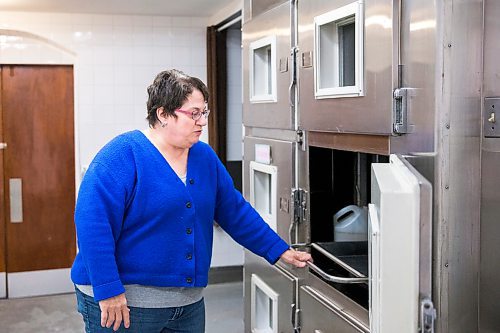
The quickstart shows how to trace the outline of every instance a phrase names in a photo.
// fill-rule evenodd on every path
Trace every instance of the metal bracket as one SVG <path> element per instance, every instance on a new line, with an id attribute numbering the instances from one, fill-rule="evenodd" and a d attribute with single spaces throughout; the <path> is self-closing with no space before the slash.
<path id="1" fill-rule="evenodd" d="M 434 333 L 434 324 L 436 317 L 436 309 L 434 308 L 432 300 L 428 298 L 421 299 L 420 310 L 420 333 Z"/>
<path id="2" fill-rule="evenodd" d="M 396 88 L 393 93 L 393 132 L 396 134 L 405 134 L 410 132 L 411 127 L 408 123 L 409 111 L 409 102 L 410 92 L 411 88 Z"/>

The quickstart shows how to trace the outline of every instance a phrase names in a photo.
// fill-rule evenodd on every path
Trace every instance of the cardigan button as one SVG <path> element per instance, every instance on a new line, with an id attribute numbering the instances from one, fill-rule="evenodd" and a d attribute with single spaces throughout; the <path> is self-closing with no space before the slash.
<path id="1" fill-rule="evenodd" d="M 191 282 L 192 284 L 192 278 L 191 277 L 187 277 L 186 280 L 186 282 L 190 284 Z"/>
<path id="2" fill-rule="evenodd" d="M 188 208 L 191 208 L 192 206 L 191 202 L 188 201 L 186 204 L 187 209 Z"/>
<path id="3" fill-rule="evenodd" d="M 189 179 L 189 182 L 191 185 L 194 184 L 194 179 L 190 178 L 192 179 Z"/>
<path id="4" fill-rule="evenodd" d="M 192 258 L 192 254 L 187 254 L 186 257 L 187 260 L 191 260 Z"/>
<path id="5" fill-rule="evenodd" d="M 186 233 L 188 234 L 192 234 L 192 229 L 190 228 L 186 228 Z"/>

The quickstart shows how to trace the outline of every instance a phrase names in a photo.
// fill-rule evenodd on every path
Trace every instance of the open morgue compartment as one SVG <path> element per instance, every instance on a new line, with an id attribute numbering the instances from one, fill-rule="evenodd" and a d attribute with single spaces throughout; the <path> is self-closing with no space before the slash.
<path id="1" fill-rule="evenodd" d="M 346 295 L 365 309 L 369 308 L 368 289 L 368 204 L 370 200 L 370 185 L 371 179 L 370 168 L 372 163 L 388 162 L 388 156 L 315 147 L 310 147 L 309 154 L 310 227 L 311 241 L 311 252 L 314 259 L 314 266 L 311 266 L 311 273 L 322 279 L 334 288 Z M 340 279 L 328 278 L 334 276 Z"/>
<path id="2" fill-rule="evenodd" d="M 311 252 L 313 262 L 308 264 L 308 277 L 301 282 L 299 293 L 301 317 L 301 327 L 307 332 L 321 331 L 356 332 L 369 332 L 369 260 L 368 205 L 371 199 L 370 185 L 371 181 L 371 164 L 376 163 L 386 163 L 390 158 L 386 155 L 336 149 L 309 145 L 307 156 L 307 179 L 301 180 L 307 184 L 308 200 L 308 223 L 310 234 L 310 241 L 307 245 Z"/>
<path id="3" fill-rule="evenodd" d="M 431 296 L 431 229 L 432 186 L 404 157 L 395 155 L 383 155 L 310 146 L 308 160 L 310 249 L 313 259 L 309 265 L 309 274 L 299 289 L 300 308 L 302 315 L 302 326 L 307 332 L 323 328 L 318 326 L 322 321 L 315 313 L 328 310 L 334 314 L 328 324 L 344 332 L 416 332 L 420 328 L 426 333 L 425 327 L 432 327 L 434 318 Z M 318 305 L 312 307 L 308 303 Z"/>

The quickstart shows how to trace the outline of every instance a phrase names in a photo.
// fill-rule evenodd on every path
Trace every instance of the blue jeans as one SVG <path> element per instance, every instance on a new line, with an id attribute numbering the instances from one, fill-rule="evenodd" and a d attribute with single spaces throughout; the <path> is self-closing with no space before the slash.
<path id="1" fill-rule="evenodd" d="M 144 308 L 130 307 L 130 326 L 127 330 L 122 324 L 117 332 L 128 333 L 201 333 L 205 332 L 205 307 L 203 299 L 195 303 L 183 307 L 163 308 Z M 82 315 L 85 325 L 85 332 L 89 333 L 100 332 L 113 332 L 112 328 L 101 327 L 101 313 L 99 305 L 93 298 L 76 289 L 77 304 L 78 312 Z"/>

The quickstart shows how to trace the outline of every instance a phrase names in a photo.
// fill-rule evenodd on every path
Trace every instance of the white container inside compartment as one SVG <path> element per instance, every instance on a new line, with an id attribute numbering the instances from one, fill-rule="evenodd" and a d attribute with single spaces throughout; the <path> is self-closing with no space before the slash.
<path id="1" fill-rule="evenodd" d="M 361 207 L 354 205 L 350 205 L 341 209 L 333 216 L 334 232 L 334 242 L 355 241 L 368 241 L 368 211 L 367 207 Z"/>

